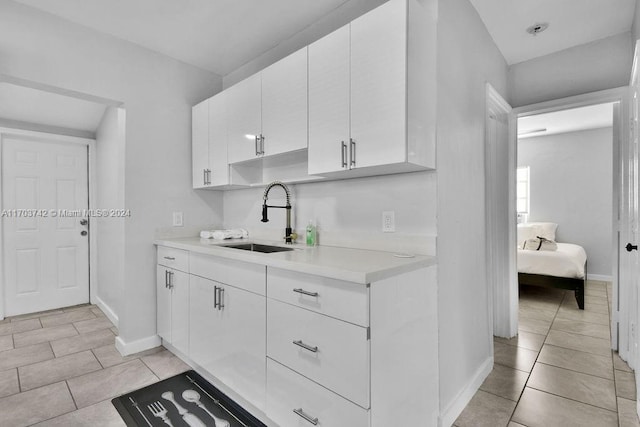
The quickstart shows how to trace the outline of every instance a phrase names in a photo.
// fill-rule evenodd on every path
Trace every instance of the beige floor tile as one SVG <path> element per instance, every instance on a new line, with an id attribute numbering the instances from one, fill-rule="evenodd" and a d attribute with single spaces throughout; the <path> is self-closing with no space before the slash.
<path id="1" fill-rule="evenodd" d="M 613 367 L 611 358 L 607 356 L 603 356 L 545 344 L 539 354 L 537 362 L 588 374 L 612 380 L 614 379 Z"/>
<path id="2" fill-rule="evenodd" d="M 115 335 L 108 329 L 91 332 L 90 334 L 83 334 L 50 342 L 56 357 L 59 357 L 70 354 L 99 347 L 110 344 L 113 345 L 115 341 Z"/>
<path id="3" fill-rule="evenodd" d="M 107 400 L 102 402 L 89 406 L 56 418 L 34 425 L 38 427 L 84 427 L 88 426 L 103 427 L 127 427 L 110 401 Z"/>
<path id="4" fill-rule="evenodd" d="M 480 390 L 486 391 L 495 395 L 515 401 L 518 400 L 523 390 L 528 377 L 528 373 L 501 365 L 496 364 L 492 371 L 482 384 Z"/>
<path id="5" fill-rule="evenodd" d="M 68 380 L 67 382 L 78 408 L 83 408 L 145 386 L 157 382 L 157 378 L 149 368 L 138 359 Z"/>
<path id="6" fill-rule="evenodd" d="M 607 298 L 607 292 L 605 288 L 604 287 L 600 288 L 590 287 L 586 287 L 585 290 L 585 296 L 592 296 L 602 298 Z"/>
<path id="7" fill-rule="evenodd" d="M 508 423 L 516 403 L 510 400 L 488 393 L 479 390 L 455 422 L 455 425 L 462 427 L 487 427 L 506 426 Z"/>
<path id="8" fill-rule="evenodd" d="M 118 331 L 117 327 L 113 326 L 115 327 L 110 328 L 110 329 L 115 336 L 118 336 L 119 335 L 119 331 Z"/>
<path id="9" fill-rule="evenodd" d="M 54 358 L 54 355 L 48 342 L 34 345 L 5 351 L 0 353 L 0 371 L 19 367 Z"/>
<path id="10" fill-rule="evenodd" d="M 535 319 L 548 321 L 552 321 L 556 315 L 557 310 L 542 310 L 524 305 L 521 304 L 519 308 L 519 314 L 524 317 L 530 318 L 531 319 Z"/>
<path id="11" fill-rule="evenodd" d="M 12 369 L 0 372 L 0 398 L 15 394 L 20 392 L 17 369 Z"/>
<path id="12" fill-rule="evenodd" d="M 511 346 L 503 343 L 495 342 L 494 345 L 494 363 L 524 371 L 530 372 L 535 362 L 538 352 L 520 347 Z"/>
<path id="13" fill-rule="evenodd" d="M 102 369 L 102 367 L 90 350 L 62 357 L 53 359 L 19 368 L 20 383 L 23 391 L 28 390 L 79 376 L 84 374 Z"/>
<path id="14" fill-rule="evenodd" d="M 520 315 L 518 321 L 518 326 L 519 330 L 539 334 L 546 335 L 551 327 L 552 321 L 550 320 L 533 319 Z"/>
<path id="15" fill-rule="evenodd" d="M 583 311 L 608 315 L 609 311 L 608 303 L 607 299 L 585 296 L 585 309 L 579 311 Z M 564 308 L 577 311 L 579 310 L 576 300 L 574 299 L 567 299 L 562 303 L 561 308 Z"/>
<path id="16" fill-rule="evenodd" d="M 617 401 L 618 405 L 619 427 L 640 427 L 640 422 L 636 410 L 636 402 L 634 401 L 618 397 Z"/>
<path id="17" fill-rule="evenodd" d="M 0 399 L 0 414 L 2 414 L 2 426 L 28 426 L 72 411 L 76 409 L 73 401 L 65 382 L 58 383 L 39 388 Z"/>
<path id="18" fill-rule="evenodd" d="M 36 319 L 32 319 L 8 322 L 0 325 L 0 335 L 6 335 L 19 333 L 33 330 L 41 328 L 41 324 L 38 318 L 34 318 Z"/>
<path id="19" fill-rule="evenodd" d="M 527 383 L 527 387 L 550 393 L 567 398 L 613 411 L 617 410 L 614 381 L 581 373 L 540 363 L 536 364 Z"/>
<path id="20" fill-rule="evenodd" d="M 93 352 L 101 364 L 105 368 L 116 365 L 145 356 L 156 353 L 163 350 L 161 346 L 135 354 L 123 357 L 115 347 L 114 345 L 108 345 L 94 349 Z"/>
<path id="21" fill-rule="evenodd" d="M 633 372 L 629 372 L 616 370 L 615 373 L 615 382 L 616 392 L 617 396 L 628 399 L 632 400 L 636 400 L 636 392 L 635 377 Z"/>
<path id="22" fill-rule="evenodd" d="M 93 312 L 89 308 L 84 310 L 75 310 L 70 312 L 51 315 L 45 316 L 40 318 L 43 327 L 57 326 L 59 325 L 68 324 L 79 321 L 93 319 L 96 317 Z"/>
<path id="23" fill-rule="evenodd" d="M 69 312 L 77 310 L 83 310 L 95 308 L 97 307 L 96 305 L 86 304 L 81 304 L 79 305 L 68 307 L 63 308 L 64 313 L 65 312 Z"/>
<path id="24" fill-rule="evenodd" d="M 610 345 L 610 341 L 608 340 L 596 338 L 561 331 L 557 331 L 552 329 L 546 339 L 546 344 L 592 353 L 610 357 L 611 353 Z"/>
<path id="25" fill-rule="evenodd" d="M 0 352 L 3 351 L 9 350 L 14 348 L 13 345 L 13 339 L 12 335 L 3 335 L 5 336 L 0 336 Z"/>
<path id="26" fill-rule="evenodd" d="M 528 427 L 618 427 L 617 413 L 561 397 L 526 387 L 522 397 L 516 408 L 512 420 Z"/>
<path id="27" fill-rule="evenodd" d="M 141 358 L 142 361 L 162 380 L 186 371 L 192 369 L 180 359 L 168 351 L 164 350 Z"/>
<path id="28" fill-rule="evenodd" d="M 586 310 L 570 309 L 562 306 L 559 310 L 556 318 L 566 319 L 573 320 L 577 320 L 587 322 L 596 323 L 604 325 L 609 325 L 609 315 L 605 313 L 605 314 L 593 312 L 589 310 L 585 311 Z"/>
<path id="29" fill-rule="evenodd" d="M 106 317 L 106 316 L 100 308 L 96 307 L 94 308 L 92 308 L 91 311 L 96 317 Z"/>
<path id="30" fill-rule="evenodd" d="M 32 345 L 39 343 L 51 341 L 77 335 L 78 333 L 71 323 L 66 325 L 54 326 L 21 333 L 17 333 L 13 335 L 14 339 L 14 344 L 16 348 Z"/>
<path id="31" fill-rule="evenodd" d="M 38 318 L 42 316 L 54 314 L 63 312 L 62 309 L 53 309 L 51 310 L 50 310 L 39 312 L 20 315 L 11 317 L 10 319 L 13 323 L 14 322 L 25 320 Z"/>
<path id="32" fill-rule="evenodd" d="M 509 423 L 507 427 L 527 427 L 522 425 L 523 424 L 516 423 L 512 421 L 510 422 Z"/>
<path id="33" fill-rule="evenodd" d="M 495 340 L 502 343 L 514 346 L 516 346 L 532 350 L 538 351 L 541 349 L 546 337 L 543 335 L 522 331 L 519 331 L 518 336 L 508 339 L 496 337 Z"/>
<path id="34" fill-rule="evenodd" d="M 610 334 L 609 325 L 603 325 L 575 320 L 571 320 L 559 318 L 556 318 L 551 327 L 552 330 L 558 330 L 604 339 L 610 339 Z"/>
<path id="35" fill-rule="evenodd" d="M 631 368 L 628 365 L 624 360 L 622 360 L 617 352 L 614 352 L 613 356 L 613 360 L 614 368 L 618 370 L 629 372 L 632 372 Z"/>
<path id="36" fill-rule="evenodd" d="M 101 317 L 99 318 L 95 318 L 88 320 L 77 322 L 73 324 L 80 334 L 87 334 L 98 330 L 105 329 L 111 329 L 114 325 L 105 317 Z"/>

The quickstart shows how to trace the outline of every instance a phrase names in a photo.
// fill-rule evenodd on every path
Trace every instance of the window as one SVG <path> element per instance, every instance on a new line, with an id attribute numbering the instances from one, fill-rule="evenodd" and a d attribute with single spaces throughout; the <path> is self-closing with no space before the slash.
<path id="1" fill-rule="evenodd" d="M 517 167 L 517 200 L 516 198 L 517 206 L 517 214 L 529 214 L 530 198 L 529 183 L 530 173 L 530 169 L 527 165 L 526 167 Z"/>

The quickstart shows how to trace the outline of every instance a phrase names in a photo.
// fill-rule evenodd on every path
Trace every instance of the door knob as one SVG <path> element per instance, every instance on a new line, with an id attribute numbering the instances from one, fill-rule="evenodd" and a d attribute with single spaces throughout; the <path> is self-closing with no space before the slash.
<path id="1" fill-rule="evenodd" d="M 633 250 L 637 250 L 638 248 L 638 246 L 637 245 L 633 245 L 630 243 L 628 243 L 625 248 L 626 248 L 627 251 L 630 252 Z"/>
<path id="2" fill-rule="evenodd" d="M 81 219 L 80 221 L 80 225 L 86 226 L 88 224 L 88 220 L 86 219 Z"/>
<path id="3" fill-rule="evenodd" d="M 88 234 L 86 230 L 82 230 L 80 234 L 83 236 L 86 236 Z"/>

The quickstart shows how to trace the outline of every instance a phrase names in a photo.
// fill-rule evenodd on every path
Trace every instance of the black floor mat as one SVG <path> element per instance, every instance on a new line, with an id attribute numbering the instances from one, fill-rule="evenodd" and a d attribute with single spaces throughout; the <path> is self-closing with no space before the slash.
<path id="1" fill-rule="evenodd" d="M 128 427 L 165 427 L 169 425 L 176 427 L 200 427 L 204 426 L 221 427 L 265 427 L 265 425 L 220 391 L 195 372 L 191 370 L 111 400 L 113 404 Z M 176 402 L 180 408 L 176 407 Z"/>

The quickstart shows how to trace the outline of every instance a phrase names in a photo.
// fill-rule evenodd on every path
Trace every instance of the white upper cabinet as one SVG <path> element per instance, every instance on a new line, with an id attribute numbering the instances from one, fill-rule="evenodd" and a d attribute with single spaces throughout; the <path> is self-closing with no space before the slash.
<path id="1" fill-rule="evenodd" d="M 193 188 L 202 188 L 206 187 L 209 164 L 209 100 L 206 100 L 192 107 L 192 182 Z"/>
<path id="2" fill-rule="evenodd" d="M 223 186 L 229 184 L 229 169 L 227 155 L 227 133 L 226 104 L 227 92 L 222 92 L 209 99 L 209 112 L 208 116 L 209 128 L 209 137 L 208 144 L 209 150 L 208 154 L 209 170 L 209 186 Z"/>
<path id="3" fill-rule="evenodd" d="M 265 156 L 283 153 L 307 148 L 307 46 L 274 64 L 262 71 L 262 123 L 263 149 Z"/>
<path id="4" fill-rule="evenodd" d="M 259 140 L 261 134 L 262 122 L 261 99 L 261 74 L 258 73 L 240 82 L 226 90 L 227 102 L 227 130 L 228 160 L 230 164 L 256 158 L 261 154 L 261 144 Z"/>
<path id="5" fill-rule="evenodd" d="M 309 163 L 309 174 L 317 174 L 342 170 L 346 167 L 347 157 L 346 147 L 349 142 L 350 132 L 349 112 L 350 106 L 350 26 L 346 25 L 309 46 L 309 139 L 308 156 L 314 161 Z"/>

